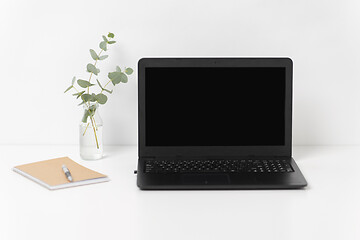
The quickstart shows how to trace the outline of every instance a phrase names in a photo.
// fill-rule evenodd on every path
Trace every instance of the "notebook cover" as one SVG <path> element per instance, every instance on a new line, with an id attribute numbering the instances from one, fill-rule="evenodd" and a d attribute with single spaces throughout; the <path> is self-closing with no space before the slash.
<path id="1" fill-rule="evenodd" d="M 70 172 L 73 178 L 73 183 L 89 180 L 101 178 L 105 178 L 108 180 L 107 176 L 98 172 L 89 169 L 75 162 L 67 157 L 63 157 L 54 159 L 42 161 L 21 165 L 14 167 L 14 171 L 19 173 L 23 172 L 32 177 L 52 187 L 59 185 L 70 184 L 64 173 L 62 169 L 62 165 L 66 165 Z M 15 171 L 19 169 L 21 171 Z M 90 183 L 94 181 L 90 181 Z"/>

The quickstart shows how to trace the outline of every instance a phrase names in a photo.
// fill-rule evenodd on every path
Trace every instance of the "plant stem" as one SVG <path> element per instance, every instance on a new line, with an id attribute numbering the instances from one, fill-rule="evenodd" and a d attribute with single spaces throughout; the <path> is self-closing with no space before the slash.
<path id="1" fill-rule="evenodd" d="M 93 73 L 90 74 L 89 83 L 91 80 L 91 78 Z M 87 89 L 87 93 L 89 94 L 89 86 Z"/>
<path id="2" fill-rule="evenodd" d="M 95 140 L 96 138 L 97 149 L 99 149 L 98 139 L 97 138 L 95 126 L 94 127 L 93 117 L 90 117 L 92 125 L 94 132 Z"/>
<path id="3" fill-rule="evenodd" d="M 89 82 L 91 82 L 91 78 L 93 73 L 91 73 L 89 78 Z M 103 51 L 104 50 L 101 50 L 98 55 L 99 58 L 100 56 Z M 96 66 L 98 60 L 99 59 L 95 60 L 94 66 Z M 89 95 L 89 88 L 88 86 L 87 92 Z"/>
<path id="4" fill-rule="evenodd" d="M 102 50 L 101 50 L 98 55 L 99 58 L 101 54 L 103 51 L 104 50 Z M 95 66 L 96 66 L 97 60 L 96 61 L 94 65 Z"/>
<path id="5" fill-rule="evenodd" d="M 106 87 L 111 81 L 110 79 L 105 85 L 102 90 L 101 93 L 103 92 Z"/>
<path id="6" fill-rule="evenodd" d="M 96 129 L 97 132 L 98 130 L 98 128 L 94 117 L 93 119 Z"/>
<path id="7" fill-rule="evenodd" d="M 84 132 L 83 135 L 84 136 L 90 123 L 88 123 Z"/>
<path id="8" fill-rule="evenodd" d="M 79 94 L 79 91 L 74 87 L 76 86 L 71 86 L 76 90 Z"/>

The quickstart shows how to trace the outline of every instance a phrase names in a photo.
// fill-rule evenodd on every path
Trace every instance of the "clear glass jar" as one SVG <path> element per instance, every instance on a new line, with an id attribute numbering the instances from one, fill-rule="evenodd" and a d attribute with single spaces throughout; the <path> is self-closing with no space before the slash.
<path id="1" fill-rule="evenodd" d="M 99 104 L 94 102 L 88 102 L 83 105 L 84 107 L 84 113 L 81 121 L 79 127 L 79 137 L 80 155 L 82 159 L 87 160 L 94 160 L 101 159 L 103 155 L 103 142 L 102 138 L 103 138 L 102 134 L 103 130 L 103 122 L 99 114 Z"/>

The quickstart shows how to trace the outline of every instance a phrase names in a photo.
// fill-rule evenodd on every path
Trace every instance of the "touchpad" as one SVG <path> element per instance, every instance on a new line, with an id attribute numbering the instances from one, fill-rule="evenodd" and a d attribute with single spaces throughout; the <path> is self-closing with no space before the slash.
<path id="1" fill-rule="evenodd" d="M 223 185 L 228 184 L 230 183 L 229 176 L 228 174 L 206 174 L 206 184 L 215 185 Z"/>
<path id="2" fill-rule="evenodd" d="M 182 176 L 182 183 L 185 184 L 197 185 L 202 184 L 207 185 L 205 184 L 214 185 L 222 185 L 229 184 L 230 182 L 228 174 L 185 174 L 183 175 Z"/>
<path id="3" fill-rule="evenodd" d="M 204 174 L 184 174 L 180 177 L 182 177 L 182 183 L 184 184 L 197 185 L 202 184 L 206 184 L 206 179 Z"/>

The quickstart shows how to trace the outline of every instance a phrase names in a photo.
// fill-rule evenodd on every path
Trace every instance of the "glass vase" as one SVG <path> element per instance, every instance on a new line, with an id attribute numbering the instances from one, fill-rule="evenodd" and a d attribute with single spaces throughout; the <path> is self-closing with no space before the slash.
<path id="1" fill-rule="evenodd" d="M 102 134 L 103 130 L 103 122 L 99 114 L 99 103 L 94 103 L 88 102 L 83 105 L 84 107 L 84 113 L 79 126 L 79 137 L 80 155 L 82 159 L 87 160 L 94 160 L 101 159 L 103 155 L 103 143 L 102 138 L 103 138 Z"/>

